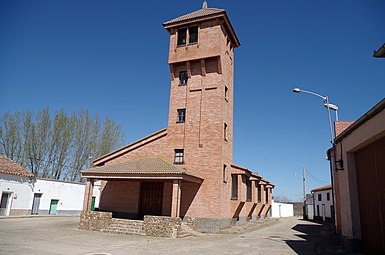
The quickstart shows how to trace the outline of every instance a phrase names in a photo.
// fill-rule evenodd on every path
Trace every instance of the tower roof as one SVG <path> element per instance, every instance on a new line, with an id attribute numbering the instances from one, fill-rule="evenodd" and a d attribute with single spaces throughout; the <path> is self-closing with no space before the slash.
<path id="1" fill-rule="evenodd" d="M 183 15 L 163 23 L 164 28 L 169 29 L 173 27 L 184 25 L 188 24 L 195 21 L 200 21 L 212 19 L 217 18 L 222 18 L 224 21 L 224 25 L 228 31 L 229 35 L 233 42 L 234 47 L 240 47 L 240 42 L 236 35 L 235 31 L 230 22 L 225 9 L 211 8 L 202 8 L 202 9 Z"/>
<path id="2" fill-rule="evenodd" d="M 163 23 L 164 26 L 179 22 L 184 21 L 192 20 L 192 19 L 204 17 L 212 15 L 221 13 L 225 13 L 225 10 L 223 9 L 211 8 L 204 8 L 181 16 L 168 21 Z"/>

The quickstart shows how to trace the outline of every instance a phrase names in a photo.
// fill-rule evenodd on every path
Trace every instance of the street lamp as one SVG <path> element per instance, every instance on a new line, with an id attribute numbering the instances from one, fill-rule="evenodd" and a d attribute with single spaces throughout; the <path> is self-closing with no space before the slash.
<path id="1" fill-rule="evenodd" d="M 329 129 L 330 129 L 331 143 L 334 144 L 334 138 L 331 119 L 330 110 L 335 110 L 336 112 L 336 121 L 338 118 L 337 112 L 338 108 L 336 105 L 332 104 L 329 103 L 329 99 L 328 96 L 323 96 L 314 92 L 300 89 L 301 88 L 294 88 L 293 91 L 295 93 L 305 93 L 313 95 L 319 97 L 325 102 L 324 106 L 326 107 L 328 111 Z"/>
<path id="2" fill-rule="evenodd" d="M 337 110 L 338 112 L 338 108 L 336 105 L 329 103 L 329 99 L 328 96 L 323 96 L 314 92 L 303 90 L 298 88 L 294 88 L 293 91 L 295 93 L 301 93 L 301 92 L 309 94 L 322 98 L 324 102 L 324 107 L 327 108 L 328 114 L 329 125 L 330 131 L 331 141 L 333 148 L 334 154 L 335 152 L 335 147 L 334 149 L 335 144 L 334 141 L 334 137 L 335 137 L 333 133 L 332 126 L 330 111 L 333 110 L 335 111 L 336 117 L 336 121 L 338 121 L 338 115 Z M 334 195 L 334 175 L 331 167 L 330 169 L 331 173 L 332 195 L 332 201 L 334 207 L 334 200 L 335 202 Z M 305 177 L 305 173 L 304 171 L 304 175 Z M 334 215 L 333 215 L 334 217 L 336 216 Z"/>
<path id="3" fill-rule="evenodd" d="M 332 110 L 335 111 L 335 120 L 338 121 L 338 106 L 333 104 L 329 103 L 329 107 L 331 111 Z M 324 107 L 327 108 L 328 108 L 328 106 L 325 102 Z"/>

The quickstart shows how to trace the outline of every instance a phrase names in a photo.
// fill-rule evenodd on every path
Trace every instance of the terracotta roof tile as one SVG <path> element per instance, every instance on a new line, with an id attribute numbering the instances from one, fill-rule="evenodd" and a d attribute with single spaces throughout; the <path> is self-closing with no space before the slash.
<path id="1" fill-rule="evenodd" d="M 318 188 L 312 190 L 312 192 L 321 191 L 325 190 L 332 189 L 332 186 L 330 185 L 326 185 L 328 186 L 325 186 Z"/>
<path id="2" fill-rule="evenodd" d="M 139 175 L 176 174 L 185 174 L 192 175 L 196 177 L 196 175 L 184 169 L 173 164 L 167 162 L 159 158 L 144 158 L 142 159 L 129 161 L 127 162 L 115 164 L 101 166 L 81 171 L 83 175 L 84 174 L 122 174 Z"/>
<path id="3" fill-rule="evenodd" d="M 224 9 L 210 8 L 204 8 L 206 9 L 201 9 L 173 19 L 169 21 L 163 23 L 163 25 L 167 25 L 178 22 L 189 20 L 197 18 L 204 17 L 225 12 L 225 10 Z"/>
<path id="4" fill-rule="evenodd" d="M 34 174 L 30 173 L 27 169 L 18 164 L 14 162 L 10 159 L 4 156 L 0 155 L 0 173 L 12 175 L 30 177 L 34 177 Z"/>

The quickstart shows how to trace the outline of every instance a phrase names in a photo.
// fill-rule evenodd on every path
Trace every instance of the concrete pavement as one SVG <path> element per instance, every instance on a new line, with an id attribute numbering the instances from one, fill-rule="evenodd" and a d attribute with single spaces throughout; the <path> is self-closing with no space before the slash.
<path id="1" fill-rule="evenodd" d="M 0 244 L 0 254 L 37 254 L 41 255 L 48 254 L 109 254 L 114 255 L 129 254 L 250 254 L 347 254 L 338 248 L 338 238 L 330 234 L 330 227 L 311 222 L 303 221 L 297 218 L 285 218 L 270 226 L 241 234 L 229 231 L 225 234 L 209 234 L 204 236 L 173 239 L 122 235 L 79 230 L 78 227 L 79 217 L 41 217 L 37 218 L 16 218 L 0 219 L 0 229 L 1 233 Z"/>

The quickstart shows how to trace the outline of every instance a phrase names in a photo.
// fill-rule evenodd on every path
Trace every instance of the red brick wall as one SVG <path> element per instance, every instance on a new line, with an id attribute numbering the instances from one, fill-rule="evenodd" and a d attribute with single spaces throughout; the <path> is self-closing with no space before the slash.
<path id="1" fill-rule="evenodd" d="M 335 121 L 334 124 L 335 132 L 335 136 L 338 136 L 340 134 L 354 122 L 340 121 Z"/>
<path id="2" fill-rule="evenodd" d="M 139 209 L 139 199 L 140 183 L 131 181 L 109 181 L 104 185 L 102 186 L 99 209 L 103 211 L 109 211 L 130 213 L 137 214 Z"/>

